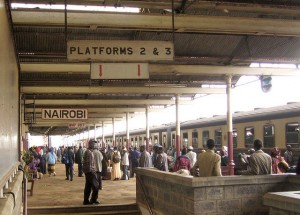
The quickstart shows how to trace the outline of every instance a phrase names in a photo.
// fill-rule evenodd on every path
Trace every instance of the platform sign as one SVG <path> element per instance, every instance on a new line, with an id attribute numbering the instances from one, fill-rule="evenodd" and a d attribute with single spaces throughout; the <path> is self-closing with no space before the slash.
<path id="1" fill-rule="evenodd" d="M 78 123 L 74 122 L 76 123 L 69 123 L 68 126 L 70 128 L 84 128 L 85 127 L 85 123 Z"/>
<path id="2" fill-rule="evenodd" d="M 172 42 L 166 41 L 139 41 L 103 40 L 75 40 L 73 41 L 68 41 L 67 46 L 67 56 L 69 61 L 109 61 L 136 62 L 159 61 L 172 61 L 174 57 L 174 46 Z"/>
<path id="3" fill-rule="evenodd" d="M 68 120 L 87 119 L 88 117 L 88 113 L 87 109 L 42 109 L 42 119 L 53 120 Z"/>
<path id="4" fill-rule="evenodd" d="M 91 79 L 149 79 L 148 63 L 92 63 L 91 66 Z"/>

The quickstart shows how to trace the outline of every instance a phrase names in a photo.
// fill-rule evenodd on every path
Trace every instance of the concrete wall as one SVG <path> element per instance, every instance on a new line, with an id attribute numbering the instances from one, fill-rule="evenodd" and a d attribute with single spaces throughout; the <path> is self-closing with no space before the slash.
<path id="1" fill-rule="evenodd" d="M 18 101 L 19 97 L 18 82 L 18 69 L 13 42 L 6 9 L 4 0 L 0 0 L 0 24 L 1 28 L 0 35 L 0 120 L 0 179 L 6 175 L 9 170 L 13 167 L 18 160 L 18 144 L 19 112 Z"/>
<path id="2" fill-rule="evenodd" d="M 269 206 L 270 210 L 269 211 L 269 215 L 295 215 L 300 214 L 300 192 L 298 191 L 291 191 L 287 192 L 278 192 L 268 193 L 264 195 L 264 205 L 265 205 Z"/>
<path id="3" fill-rule="evenodd" d="M 22 188 L 23 172 L 19 171 L 12 177 L 12 181 L 8 183 L 8 187 L 3 190 L 4 196 L 4 197 L 0 199 L 0 214 L 3 215 L 20 215 L 20 214 L 22 210 Z M 13 193 L 14 195 L 11 194 Z"/>
<path id="4" fill-rule="evenodd" d="M 0 196 L 4 193 L 4 198 L 0 198 L 0 214 L 20 214 L 22 203 L 22 174 L 19 174 L 12 178 L 18 165 L 19 155 L 19 101 L 18 65 L 17 63 L 13 41 L 13 37 L 11 32 L 10 21 L 8 17 L 7 7 L 6 3 L 9 1 L 0 0 L 0 24 L 1 28 L 0 35 Z M 12 194 L 5 194 L 7 191 L 14 193 L 15 197 L 15 202 Z M 7 183 L 12 180 L 14 182 Z"/>
<path id="5" fill-rule="evenodd" d="M 268 214 L 269 208 L 263 205 L 263 195 L 269 192 L 296 190 L 300 190 L 300 176 L 295 179 L 291 180 L 292 175 L 277 175 L 255 176 L 239 176 L 207 177 L 203 178 L 188 176 L 183 176 L 172 173 L 167 173 L 151 169 L 137 169 L 137 175 L 141 181 L 146 191 L 146 195 L 155 214 L 175 215 L 208 214 L 215 215 L 220 214 L 251 214 L 255 215 L 264 214 Z M 147 214 L 146 200 L 141 187 L 137 181 L 137 195 L 136 193 L 137 202 L 144 214 Z"/>

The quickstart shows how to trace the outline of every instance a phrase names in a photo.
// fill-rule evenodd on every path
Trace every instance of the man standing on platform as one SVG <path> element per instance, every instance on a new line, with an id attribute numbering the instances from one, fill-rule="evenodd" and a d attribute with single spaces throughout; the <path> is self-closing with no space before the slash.
<path id="1" fill-rule="evenodd" d="M 95 148 L 93 151 L 94 160 L 95 166 L 95 170 L 96 172 L 99 185 L 99 190 L 102 190 L 102 162 L 103 158 L 102 153 L 97 149 L 99 148 Z"/>
<path id="2" fill-rule="evenodd" d="M 261 150 L 262 146 L 263 145 L 261 140 L 257 139 L 254 142 L 254 148 L 255 152 L 249 157 L 249 167 L 248 169 L 243 171 L 239 171 L 238 174 L 245 175 L 259 175 L 272 174 L 272 161 L 271 156 L 267 154 Z"/>
<path id="3" fill-rule="evenodd" d="M 222 176 L 221 171 L 221 159 L 220 155 L 216 154 L 214 150 L 215 146 L 214 140 L 210 139 L 208 139 L 207 142 L 207 146 L 208 150 L 207 151 L 200 154 L 197 161 L 194 166 L 193 169 L 194 173 L 196 171 L 197 173 L 197 168 L 199 168 L 199 172 L 195 175 L 202 177 L 217 176 Z"/>
<path id="4" fill-rule="evenodd" d="M 194 151 L 193 153 L 193 148 L 192 146 L 188 146 L 188 153 L 185 155 L 190 159 L 191 163 L 191 168 L 194 166 L 197 160 L 197 155 Z"/>
<path id="5" fill-rule="evenodd" d="M 288 166 L 292 166 L 294 165 L 293 158 L 293 154 L 291 145 L 286 145 L 286 149 L 287 149 L 284 153 L 284 157 L 285 161 L 290 165 Z"/>
<path id="6" fill-rule="evenodd" d="M 97 199 L 98 199 L 99 185 L 95 168 L 93 151 L 95 146 L 96 141 L 92 139 L 88 142 L 89 148 L 85 151 L 83 161 L 83 171 L 85 175 L 85 181 L 84 196 L 84 200 L 83 204 L 85 205 L 92 204 L 100 204 Z M 90 196 L 92 190 L 92 194 L 90 202 L 89 199 Z"/>
<path id="7" fill-rule="evenodd" d="M 139 163 L 139 167 L 152 167 L 152 158 L 150 154 L 150 153 L 145 150 L 146 146 L 145 145 L 141 145 L 140 148 L 141 155 L 140 156 Z"/>
<path id="8" fill-rule="evenodd" d="M 75 163 L 79 164 L 78 165 L 78 177 L 83 177 L 83 173 L 82 166 L 83 161 L 84 149 L 83 151 L 82 146 L 79 146 L 79 148 L 76 153 L 75 156 Z"/>

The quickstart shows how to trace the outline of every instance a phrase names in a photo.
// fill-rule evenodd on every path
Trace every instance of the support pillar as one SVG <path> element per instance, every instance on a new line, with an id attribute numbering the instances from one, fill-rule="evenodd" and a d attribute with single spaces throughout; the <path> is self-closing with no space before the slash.
<path id="1" fill-rule="evenodd" d="M 126 146 L 128 152 L 129 150 L 130 143 L 129 130 L 129 114 L 127 111 L 126 116 Z"/>
<path id="2" fill-rule="evenodd" d="M 104 145 L 106 147 L 105 141 L 104 128 L 104 121 L 102 121 L 102 144 L 100 145 Z"/>
<path id="3" fill-rule="evenodd" d="M 180 155 L 180 128 L 179 113 L 179 95 L 176 95 L 176 157 L 179 157 Z"/>
<path id="4" fill-rule="evenodd" d="M 96 124 L 94 124 L 94 140 L 96 140 Z"/>
<path id="5" fill-rule="evenodd" d="M 146 108 L 146 149 L 149 153 L 149 139 L 150 135 L 149 126 L 149 105 L 147 105 Z"/>
<path id="6" fill-rule="evenodd" d="M 116 142 L 115 131 L 115 119 L 113 116 L 112 121 L 112 128 L 113 132 L 112 137 L 112 142 L 113 146 L 116 146 Z"/>
<path id="7" fill-rule="evenodd" d="M 235 166 L 233 158 L 233 137 L 232 133 L 233 129 L 232 120 L 232 116 L 231 91 L 231 76 L 226 76 L 227 88 L 227 124 L 228 130 L 227 134 L 228 138 L 228 159 L 229 173 L 230 175 L 234 175 L 234 166 Z"/>

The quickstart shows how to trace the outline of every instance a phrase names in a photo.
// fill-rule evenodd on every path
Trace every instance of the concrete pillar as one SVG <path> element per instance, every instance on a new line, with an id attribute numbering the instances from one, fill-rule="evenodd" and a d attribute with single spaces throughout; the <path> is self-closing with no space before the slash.
<path id="1" fill-rule="evenodd" d="M 179 99 L 180 97 L 177 93 L 176 98 L 176 156 L 179 157 L 180 155 L 180 128 L 179 113 Z"/>
<path id="2" fill-rule="evenodd" d="M 112 126 L 113 132 L 112 137 L 113 135 L 112 140 L 113 146 L 116 146 L 116 142 L 115 129 L 115 119 L 113 116 L 112 121 Z"/>
<path id="3" fill-rule="evenodd" d="M 129 135 L 129 114 L 127 111 L 126 116 L 126 147 L 129 152 L 130 141 L 131 142 Z"/>
<path id="4" fill-rule="evenodd" d="M 106 146 L 105 141 L 104 128 L 104 121 L 102 121 L 102 145 L 103 143 L 105 147 Z"/>
<path id="5" fill-rule="evenodd" d="M 233 139 L 232 132 L 233 130 L 232 119 L 231 94 L 231 76 L 226 76 L 227 86 L 227 124 L 228 130 L 227 134 L 228 138 L 228 157 L 229 173 L 230 175 L 234 175 L 234 166 L 235 166 L 233 158 Z"/>
<path id="6" fill-rule="evenodd" d="M 146 149 L 149 153 L 149 139 L 150 135 L 149 126 L 149 105 L 147 105 L 146 108 Z"/>

